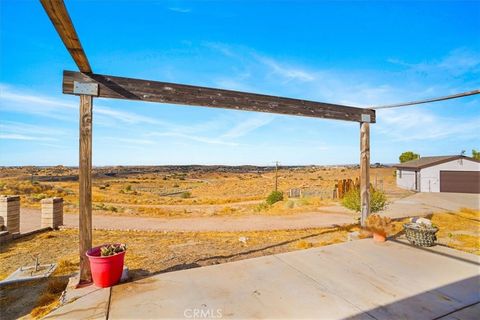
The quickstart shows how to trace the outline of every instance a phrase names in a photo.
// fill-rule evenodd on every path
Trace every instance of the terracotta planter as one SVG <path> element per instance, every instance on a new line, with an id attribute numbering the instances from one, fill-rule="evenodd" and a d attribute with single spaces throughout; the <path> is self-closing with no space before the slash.
<path id="1" fill-rule="evenodd" d="M 374 241 L 379 242 L 385 242 L 386 240 L 386 235 L 377 233 L 375 232 L 373 232 L 373 237 Z"/>

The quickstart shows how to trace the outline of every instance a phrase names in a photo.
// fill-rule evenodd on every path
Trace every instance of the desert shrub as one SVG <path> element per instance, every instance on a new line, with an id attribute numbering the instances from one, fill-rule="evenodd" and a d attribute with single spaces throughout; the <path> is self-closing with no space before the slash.
<path id="1" fill-rule="evenodd" d="M 279 191 L 272 191 L 268 196 L 266 200 L 266 203 L 270 205 L 272 205 L 275 203 L 283 200 L 283 193 Z"/>
<path id="2" fill-rule="evenodd" d="M 25 181 L 22 181 L 18 182 L 14 182 L 7 184 L 4 188 L 8 189 L 12 194 L 25 194 L 23 195 L 37 194 L 44 193 L 53 189 L 53 187 L 49 185 L 37 183 L 33 183 Z"/>
<path id="3" fill-rule="evenodd" d="M 298 205 L 303 206 L 307 206 L 311 204 L 311 198 L 306 196 L 303 196 L 303 197 L 299 199 L 298 204 Z"/>
<path id="4" fill-rule="evenodd" d="M 32 195 L 32 199 L 36 201 L 39 201 L 48 197 L 46 194 L 42 193 L 38 194 L 34 194 Z"/>
<path id="5" fill-rule="evenodd" d="M 296 243 L 296 248 L 301 249 L 306 249 L 311 248 L 313 247 L 313 243 L 305 241 L 306 240 L 302 240 Z"/>
<path id="6" fill-rule="evenodd" d="M 360 193 L 359 189 L 355 188 L 356 189 L 351 190 L 345 194 L 342 200 L 342 205 L 347 208 L 353 210 L 357 212 L 361 212 L 360 197 Z M 387 204 L 387 198 L 383 192 L 374 189 L 371 193 L 370 204 L 370 208 L 371 212 L 377 212 L 384 209 Z"/>
<path id="7" fill-rule="evenodd" d="M 269 208 L 270 210 L 270 205 L 268 203 L 264 202 L 263 202 L 259 204 L 254 208 L 255 213 L 256 212 L 259 212 L 268 210 Z"/>
<path id="8" fill-rule="evenodd" d="M 105 204 L 103 203 L 99 203 L 101 204 L 93 204 L 93 209 L 104 210 L 106 210 L 107 209 Z"/>
<path id="9" fill-rule="evenodd" d="M 128 192 L 132 190 L 132 186 L 131 185 L 127 185 L 125 189 L 125 191 L 127 191 Z"/>
<path id="10" fill-rule="evenodd" d="M 172 186 L 175 188 L 178 188 L 179 186 L 180 185 L 176 183 Z"/>
<path id="11" fill-rule="evenodd" d="M 368 217 L 366 221 L 366 227 L 369 231 L 380 234 L 384 236 L 387 236 L 388 234 L 392 229 L 391 219 L 387 217 L 383 217 L 378 215 L 379 214 L 373 214 L 369 216 Z"/>
<path id="12" fill-rule="evenodd" d="M 224 215 L 228 215 L 233 214 L 236 210 L 237 212 L 237 209 L 227 206 L 226 206 L 222 208 L 219 213 Z"/>
<path id="13" fill-rule="evenodd" d="M 191 193 L 187 191 L 186 192 L 182 192 L 181 194 L 181 198 L 186 199 L 191 197 Z"/>
<path id="14" fill-rule="evenodd" d="M 294 208 L 295 204 L 296 203 L 292 200 L 290 200 L 286 203 L 286 207 L 290 209 Z"/>

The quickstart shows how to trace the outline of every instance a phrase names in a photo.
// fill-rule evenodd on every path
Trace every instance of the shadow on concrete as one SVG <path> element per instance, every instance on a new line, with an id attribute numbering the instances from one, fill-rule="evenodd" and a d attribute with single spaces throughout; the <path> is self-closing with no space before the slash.
<path id="1" fill-rule="evenodd" d="M 409 243 L 404 241 L 400 241 L 396 239 L 391 239 L 393 242 L 416 249 L 439 255 L 453 259 L 467 263 L 478 266 L 480 266 L 480 263 L 471 260 L 458 257 L 452 255 L 444 252 L 440 252 L 435 250 L 430 249 L 433 247 L 421 247 L 412 245 Z M 448 246 L 441 244 L 436 244 L 436 246 L 439 246 L 448 248 Z"/>
<path id="2" fill-rule="evenodd" d="M 471 288 L 478 288 L 480 281 L 480 276 L 476 276 L 455 282 L 423 292 L 419 294 L 387 304 L 362 312 L 350 317 L 344 318 L 346 320 L 371 319 L 412 319 L 412 306 L 422 306 L 422 311 L 434 316 L 430 319 L 440 319 L 447 316 L 480 303 L 480 291 Z M 451 304 L 451 310 L 446 312 L 440 313 L 438 305 L 446 303 Z M 476 315 L 472 312 L 471 317 L 462 317 L 463 320 L 478 319 L 478 314 Z M 432 298 L 432 294 L 438 297 L 437 304 Z M 417 320 L 426 316 L 418 314 Z M 427 305 L 425 301 L 432 301 Z M 469 287 L 470 291 L 464 289 Z M 447 319 L 458 319 L 453 317 Z M 459 293 L 462 295 L 460 298 Z"/>

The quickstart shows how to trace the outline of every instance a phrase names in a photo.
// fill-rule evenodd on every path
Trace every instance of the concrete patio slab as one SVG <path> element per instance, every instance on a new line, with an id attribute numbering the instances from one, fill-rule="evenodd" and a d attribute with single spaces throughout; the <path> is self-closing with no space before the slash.
<path id="1" fill-rule="evenodd" d="M 278 257 L 310 277 L 332 292 L 341 296 L 347 301 L 358 307 L 377 319 L 431 319 L 448 313 L 480 299 L 478 292 L 478 265 L 466 263 L 458 269 L 458 261 L 445 260 L 444 256 L 433 254 L 427 251 L 413 252 L 410 246 L 389 242 L 380 244 L 363 240 L 355 242 L 348 246 L 342 246 L 342 250 L 329 247 L 319 251 L 307 251 L 301 256 L 289 253 Z M 452 275 L 446 270 L 458 270 L 458 274 Z"/>
<path id="2" fill-rule="evenodd" d="M 265 318 L 365 319 L 390 319 L 395 318 L 432 319 L 444 316 L 480 301 L 479 283 L 480 257 L 441 247 L 425 250 L 412 247 L 403 243 L 390 241 L 383 244 L 374 243 L 370 238 L 336 245 L 194 269 L 157 275 L 142 280 L 113 287 L 109 315 L 109 319 L 158 318 L 186 318 L 203 315 L 212 318 Z"/>
<path id="3" fill-rule="evenodd" d="M 407 197 L 395 200 L 386 207 L 387 208 L 379 213 L 394 218 L 409 217 L 413 215 L 418 216 L 423 216 L 434 213 L 445 212 L 454 212 L 458 211 L 462 208 L 468 208 L 478 210 L 480 209 L 480 197 L 478 194 L 456 193 L 438 193 L 431 192 L 433 193 L 416 193 Z"/>
<path id="4" fill-rule="evenodd" d="M 68 302 L 52 312 L 42 319 L 75 319 L 77 320 L 90 319 L 94 320 L 99 319 L 106 319 L 109 306 L 109 303 L 111 288 L 99 288 L 92 285 L 80 289 L 76 289 L 71 295 L 76 297 L 71 298 Z"/>
<path id="5" fill-rule="evenodd" d="M 77 298 L 51 313 L 46 319 L 107 319 L 136 319 L 181 318 L 238 319 L 252 318 L 259 319 L 283 318 L 288 319 L 398 319 L 477 319 L 480 297 L 480 257 L 441 246 L 426 248 L 413 247 L 402 241 L 389 241 L 385 243 L 375 243 L 370 238 L 340 244 L 187 270 L 161 274 L 111 288 L 101 289 L 91 286 L 80 290 Z"/>

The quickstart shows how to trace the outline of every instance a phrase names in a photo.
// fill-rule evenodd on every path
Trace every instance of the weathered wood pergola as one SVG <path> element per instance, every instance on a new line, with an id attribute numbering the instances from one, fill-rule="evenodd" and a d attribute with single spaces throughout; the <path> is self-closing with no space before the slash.
<path id="1" fill-rule="evenodd" d="M 198 106 L 271 113 L 358 122 L 360 126 L 360 184 L 361 206 L 361 222 L 362 226 L 370 212 L 369 201 L 370 197 L 369 178 L 370 156 L 370 138 L 369 123 L 375 123 L 375 110 L 342 105 L 296 99 L 251 93 L 180 84 L 128 78 L 97 74 L 94 74 L 68 13 L 63 0 L 40 0 L 61 39 L 78 67 L 79 72 L 71 71 L 63 71 L 63 94 L 78 95 L 80 99 L 79 148 L 79 243 L 80 265 L 80 282 L 91 282 L 91 277 L 89 265 L 85 252 L 92 247 L 92 112 L 94 97 L 135 100 L 171 104 Z"/>

